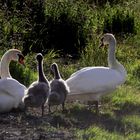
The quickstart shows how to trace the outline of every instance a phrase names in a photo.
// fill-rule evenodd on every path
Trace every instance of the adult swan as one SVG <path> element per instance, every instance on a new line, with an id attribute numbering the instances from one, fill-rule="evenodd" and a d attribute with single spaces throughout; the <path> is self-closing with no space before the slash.
<path id="1" fill-rule="evenodd" d="M 112 34 L 106 33 L 101 40 L 101 46 L 103 46 L 109 44 L 108 61 L 109 66 L 107 67 L 101 67 L 103 66 L 95 67 L 87 67 L 80 70 L 72 74 L 71 77 L 66 80 L 67 83 L 70 88 L 70 93 L 67 97 L 67 100 L 71 101 L 75 100 L 86 101 L 95 101 L 96 108 L 96 112 L 98 112 L 98 102 L 101 97 L 102 96 L 115 90 L 116 88 L 117 87 L 125 82 L 126 78 L 126 71 L 123 65 L 119 63 L 116 59 L 115 54 L 116 40 L 114 36 Z"/>
<path id="2" fill-rule="evenodd" d="M 20 83 L 16 80 L 11 77 L 9 70 L 9 64 L 12 60 L 17 61 L 22 64 L 24 64 L 24 57 L 20 51 L 16 49 L 10 49 L 2 56 L 1 63 L 1 68 L 0 66 L 1 71 L 0 88 L 0 113 L 8 112 L 9 111 L 14 108 L 17 108 L 22 101 L 22 97 L 24 96 L 24 92 L 26 88 L 25 86 Z"/>

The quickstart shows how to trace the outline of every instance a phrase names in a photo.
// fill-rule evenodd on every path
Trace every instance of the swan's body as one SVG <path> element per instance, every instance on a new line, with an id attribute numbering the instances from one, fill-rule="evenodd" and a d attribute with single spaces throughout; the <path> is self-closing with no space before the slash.
<path id="1" fill-rule="evenodd" d="M 24 92 L 25 90 L 27 88 L 16 80 L 11 77 L 9 70 L 9 64 L 11 61 L 12 60 L 17 61 L 22 64 L 23 64 L 23 62 L 24 58 L 22 54 L 19 50 L 15 49 L 10 49 L 12 50 L 9 50 L 2 56 L 0 70 L 1 68 L 1 72 L 0 87 L 0 113 L 8 112 L 9 111 L 14 108 L 18 108 L 21 103 L 22 105 L 22 97 L 24 96 Z"/>
<path id="2" fill-rule="evenodd" d="M 18 108 L 21 103 L 22 105 L 22 97 L 24 96 L 24 92 L 26 89 L 26 87 L 18 82 L 17 80 L 10 78 L 6 78 L 8 79 L 4 79 L 0 80 L 0 112 L 2 113 L 7 112 L 14 108 Z"/>
<path id="3" fill-rule="evenodd" d="M 71 77 L 66 80 L 67 83 L 70 88 L 70 93 L 67 98 L 67 99 L 71 101 L 74 100 L 78 100 L 86 102 L 89 101 L 99 101 L 100 97 L 115 90 L 118 86 L 124 83 L 126 78 L 126 72 L 124 66 L 117 61 L 115 55 L 115 51 L 116 41 L 115 37 L 111 34 L 107 34 L 109 33 L 105 34 L 102 40 L 102 45 L 109 44 L 109 48 L 108 59 L 109 67 L 87 67 L 80 70 L 71 75 Z"/>
<path id="4" fill-rule="evenodd" d="M 35 108 L 41 107 L 42 109 L 42 117 L 44 113 L 44 105 L 47 99 L 49 92 L 49 83 L 44 74 L 43 69 L 43 58 L 42 54 L 38 53 L 36 58 L 38 62 L 38 80 L 32 83 L 27 90 L 25 94 L 25 98 L 24 96 L 23 101 L 24 102 L 26 107 L 37 107 Z"/>
<path id="5" fill-rule="evenodd" d="M 51 69 L 54 75 L 54 79 L 50 82 L 50 86 L 51 90 L 48 98 L 49 112 L 50 110 L 50 106 L 54 105 L 58 105 L 62 104 L 63 111 L 64 109 L 64 105 L 66 98 L 66 97 L 69 92 L 69 88 L 64 80 L 61 78 L 58 67 L 56 63 L 54 63 L 51 65 Z"/>

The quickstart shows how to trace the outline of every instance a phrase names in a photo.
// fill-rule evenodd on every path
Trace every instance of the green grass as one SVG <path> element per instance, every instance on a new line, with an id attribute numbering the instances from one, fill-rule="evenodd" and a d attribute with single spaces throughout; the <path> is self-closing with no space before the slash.
<path id="1" fill-rule="evenodd" d="M 140 97 L 139 99 L 140 94 L 139 90 L 132 88 L 133 87 L 122 86 L 116 91 L 107 97 L 105 97 L 102 101 L 102 105 L 100 109 L 100 113 L 98 117 L 94 114 L 92 114 L 92 119 L 88 121 L 90 125 L 81 130 L 77 128 L 77 131 L 78 139 L 82 139 L 91 140 L 91 139 L 96 140 L 100 139 L 103 140 L 119 140 L 117 139 L 124 140 L 136 140 L 140 139 Z M 83 124 L 85 123 L 84 121 Z"/>
<path id="2" fill-rule="evenodd" d="M 140 0 L 135 3 L 128 0 L 123 5 L 119 4 L 113 6 L 107 5 L 103 8 L 94 6 L 92 7 L 83 7 L 83 13 L 85 9 L 85 11 L 90 18 L 84 25 L 85 29 L 91 28 L 92 24 L 91 35 L 87 40 L 88 40 L 87 46 L 85 51 L 81 53 L 81 58 L 78 60 L 73 60 L 67 57 L 65 59 L 59 58 L 59 51 L 50 50 L 47 54 L 44 55 L 44 67 L 45 73 L 48 79 L 51 80 L 52 76 L 50 72 L 50 66 L 53 62 L 57 62 L 61 73 L 63 78 L 66 79 L 74 72 L 84 67 L 91 66 L 107 66 L 107 49 L 99 49 L 99 41 L 103 33 L 104 20 L 107 17 L 111 19 L 113 15 L 117 13 L 117 9 L 124 9 L 124 13 L 130 10 L 134 12 L 135 27 L 138 32 L 134 35 L 124 35 L 123 33 L 118 36 L 116 34 L 117 42 L 116 58 L 124 65 L 127 71 L 127 78 L 126 82 L 115 91 L 109 95 L 103 97 L 101 101 L 100 114 L 96 115 L 94 107 L 90 110 L 83 104 L 76 103 L 72 104 L 67 104 L 66 107 L 69 111 L 66 113 L 61 113 L 59 110 L 52 114 L 53 119 L 53 123 L 41 119 L 41 123 L 38 125 L 34 125 L 40 128 L 40 130 L 46 133 L 54 133 L 64 132 L 65 134 L 69 133 L 72 135 L 72 139 L 85 140 L 140 140 L 140 55 L 140 7 Z M 35 57 L 36 53 L 31 53 L 26 56 L 26 68 L 21 67 L 15 64 L 10 65 L 11 69 L 11 73 L 14 78 L 19 79 L 27 86 L 37 79 L 37 74 Z M 7 22 L 7 19 L 4 19 L 3 23 L 6 23 L 4 28 L 5 36 L 2 41 L 2 46 L 3 50 L 0 51 L 0 56 L 8 49 L 7 47 L 9 42 L 5 39 L 10 31 L 9 27 L 11 22 L 15 25 L 14 29 L 18 31 L 22 29 L 21 25 L 21 21 L 17 21 L 17 17 L 12 21 Z M 70 15 L 77 19 L 81 18 L 75 16 L 79 14 L 76 5 L 74 5 L 75 10 L 69 9 Z M 52 11 L 52 14 L 61 14 L 51 9 L 46 9 L 46 14 L 50 14 Z M 18 122 L 22 123 L 24 116 L 18 118 Z M 60 8 L 58 12 L 63 12 L 60 6 L 56 6 Z M 68 9 L 67 5 L 64 5 L 66 11 Z M 3 17 L 3 13 L 0 13 L 0 17 Z M 37 117 L 36 121 L 40 121 Z M 85 16 L 86 14 L 82 14 Z"/>

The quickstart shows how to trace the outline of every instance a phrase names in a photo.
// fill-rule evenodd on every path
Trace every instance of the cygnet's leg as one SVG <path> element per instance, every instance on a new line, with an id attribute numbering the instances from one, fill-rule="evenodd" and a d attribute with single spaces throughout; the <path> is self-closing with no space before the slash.
<path id="1" fill-rule="evenodd" d="M 44 103 L 41 107 L 42 111 L 42 116 L 44 116 Z"/>
<path id="2" fill-rule="evenodd" d="M 27 117 L 28 108 L 29 107 L 25 106 L 24 115 L 26 115 Z"/>
<path id="3" fill-rule="evenodd" d="M 95 108 L 96 114 L 99 114 L 99 102 L 97 101 L 93 102 L 95 103 Z"/>
<path id="4" fill-rule="evenodd" d="M 62 111 L 65 111 L 65 103 L 63 101 L 62 106 Z"/>
<path id="5" fill-rule="evenodd" d="M 49 103 L 48 107 L 49 106 L 48 108 L 50 109 L 48 109 L 50 114 L 51 110 L 50 107 L 51 109 L 51 105 Z"/>

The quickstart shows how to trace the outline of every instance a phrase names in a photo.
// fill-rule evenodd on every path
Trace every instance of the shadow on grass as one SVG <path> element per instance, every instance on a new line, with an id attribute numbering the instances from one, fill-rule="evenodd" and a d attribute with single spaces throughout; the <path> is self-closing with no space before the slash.
<path id="1" fill-rule="evenodd" d="M 140 126 L 134 124 L 129 122 L 124 122 L 123 118 L 127 115 L 140 115 L 140 105 L 136 105 L 132 104 L 128 103 L 130 104 L 126 104 L 119 110 L 112 111 L 112 113 L 101 113 L 101 112 L 97 115 L 93 110 L 89 110 L 85 107 L 84 107 L 80 109 L 76 108 L 72 108 L 70 109 L 70 113 L 67 114 L 67 117 L 75 119 L 77 122 L 75 125 L 76 128 L 83 129 L 88 129 L 91 125 L 93 128 L 94 124 L 96 126 L 98 126 L 110 132 L 114 132 L 123 135 L 127 132 L 135 131 L 136 132 L 140 133 Z M 113 115 L 111 114 L 114 113 Z"/>
<path id="2" fill-rule="evenodd" d="M 72 129 L 76 128 L 81 129 L 87 129 L 94 126 L 98 126 L 108 131 L 113 133 L 113 132 L 121 134 L 119 135 L 123 135 L 127 132 L 135 131 L 136 133 L 140 133 L 140 126 L 137 125 L 130 122 L 124 122 L 123 118 L 127 115 L 140 115 L 140 105 L 136 105 L 132 103 L 125 103 L 124 105 L 120 107 L 118 106 L 116 111 L 113 107 L 109 109 L 109 113 L 105 108 L 101 108 L 101 110 L 105 113 L 101 112 L 97 115 L 95 112 L 94 108 L 90 110 L 86 106 L 82 105 L 83 106 L 75 105 L 77 106 L 69 105 L 67 107 L 67 111 L 62 113 L 62 111 L 60 110 L 53 113 L 48 113 L 46 108 L 45 112 L 45 116 L 41 117 L 40 111 L 36 110 L 31 112 L 30 111 L 28 115 L 26 115 L 22 112 L 18 112 L 14 113 L 10 112 L 11 113 L 0 114 L 0 125 L 6 127 L 10 125 L 11 126 L 20 126 L 32 128 L 36 128 L 44 126 L 48 129 L 50 125 L 57 128 L 62 127 L 68 129 Z"/>
<path id="3" fill-rule="evenodd" d="M 140 104 L 136 104 L 130 103 L 129 102 L 124 104 L 119 108 L 121 109 L 114 110 L 114 112 L 116 115 L 116 116 L 120 115 L 118 116 L 123 115 L 140 115 Z"/>

